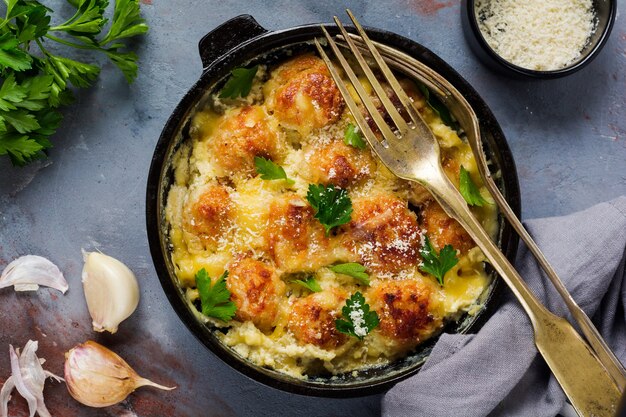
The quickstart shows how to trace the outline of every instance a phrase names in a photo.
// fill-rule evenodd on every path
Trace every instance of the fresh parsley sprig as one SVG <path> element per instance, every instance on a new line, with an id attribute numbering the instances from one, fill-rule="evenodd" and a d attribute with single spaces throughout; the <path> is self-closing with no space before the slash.
<path id="1" fill-rule="evenodd" d="M 231 70 L 231 75 L 222 89 L 219 95 L 220 98 L 228 98 L 235 99 L 239 97 L 245 97 L 250 93 L 254 78 L 258 70 L 258 64 L 250 68 L 244 68 L 242 67 Z"/>
<path id="2" fill-rule="evenodd" d="M 310 184 L 308 190 L 307 199 L 315 211 L 315 216 L 325 228 L 326 234 L 328 236 L 332 228 L 349 222 L 351 218 L 351 214 L 353 210 L 351 200 L 348 194 L 347 190 L 330 185 L 326 186 L 322 184 Z"/>
<path id="3" fill-rule="evenodd" d="M 313 292 L 319 292 L 323 291 L 319 284 L 315 279 L 314 277 L 310 276 L 303 280 L 299 279 L 297 280 L 291 281 L 303 287 L 308 289 Z"/>
<path id="4" fill-rule="evenodd" d="M 366 143 L 363 138 L 357 127 L 351 123 L 349 123 L 346 128 L 344 132 L 344 143 L 359 149 L 365 149 Z"/>
<path id="5" fill-rule="evenodd" d="M 342 309 L 342 313 L 343 319 L 336 319 L 335 323 L 336 329 L 340 332 L 357 338 L 361 340 L 375 328 L 379 325 L 379 319 L 378 314 L 374 311 L 370 311 L 370 307 L 366 302 L 364 297 L 360 292 L 356 292 L 347 300 L 345 305 Z"/>
<path id="6" fill-rule="evenodd" d="M 235 304 L 230 299 L 231 294 L 226 285 L 226 279 L 228 276 L 228 271 L 226 271 L 212 284 L 211 279 L 205 269 L 203 268 L 195 274 L 195 278 L 198 292 L 200 297 L 202 314 L 207 316 L 216 318 L 225 322 L 231 320 L 234 316 L 237 309 Z"/>
<path id="7" fill-rule="evenodd" d="M 468 171 L 461 165 L 460 170 L 460 192 L 468 204 L 474 206 L 482 206 L 488 203 L 482 196 L 478 188 L 472 180 Z"/>
<path id="8" fill-rule="evenodd" d="M 263 180 L 278 180 L 282 179 L 286 181 L 288 185 L 292 185 L 296 182 L 293 180 L 288 178 L 285 171 L 283 167 L 266 158 L 256 156 L 254 160 L 256 171 L 260 175 Z"/>
<path id="9" fill-rule="evenodd" d="M 105 15 L 109 0 L 67 0 L 74 9 L 73 15 L 63 23 L 51 27 L 51 9 L 36 0 L 5 0 L 6 10 L 4 18 L 0 18 L 0 119 L 0 155 L 7 155 L 14 165 L 22 166 L 32 161 L 46 156 L 45 151 L 53 146 L 49 139 L 56 131 L 62 118 L 57 108 L 72 102 L 73 98 L 70 85 L 81 88 L 90 86 L 100 73 L 100 67 L 56 54 L 51 47 L 57 44 L 82 50 L 91 50 L 105 54 L 123 73 L 128 82 L 132 82 L 137 74 L 137 56 L 132 52 L 128 51 L 124 39 L 147 33 L 148 26 L 140 16 L 139 0 L 115 0 L 112 19 L 108 31 L 103 34 L 109 20 Z"/>
<path id="10" fill-rule="evenodd" d="M 444 277 L 447 272 L 458 263 L 458 259 L 456 255 L 456 250 L 450 245 L 445 245 L 438 254 L 427 235 L 424 238 L 424 246 L 419 250 L 423 260 L 419 267 L 424 272 L 432 274 L 437 280 L 440 285 L 444 286 Z"/>
<path id="11" fill-rule="evenodd" d="M 358 263 L 350 262 L 352 263 L 346 263 L 334 265 L 330 266 L 329 269 L 336 273 L 347 275 L 352 277 L 356 279 L 362 283 L 366 285 L 370 285 L 369 275 L 365 272 L 366 270 L 365 266 Z"/>

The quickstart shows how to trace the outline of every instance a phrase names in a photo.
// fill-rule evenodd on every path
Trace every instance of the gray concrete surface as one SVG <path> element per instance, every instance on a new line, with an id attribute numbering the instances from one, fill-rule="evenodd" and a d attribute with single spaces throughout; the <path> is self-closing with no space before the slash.
<path id="1" fill-rule="evenodd" d="M 65 109 L 63 127 L 57 132 L 49 159 L 22 169 L 12 168 L 7 160 L 0 161 L 0 268 L 19 255 L 38 254 L 50 258 L 64 271 L 71 288 L 65 296 L 47 288 L 36 293 L 16 294 L 11 290 L 0 290 L 0 385 L 9 375 L 8 344 L 23 346 L 28 339 L 38 339 L 49 370 L 62 374 L 63 352 L 86 339 L 98 340 L 117 351 L 145 376 L 179 388 L 168 393 L 143 388 L 120 406 L 99 410 L 79 406 L 60 384 L 48 383 L 45 390 L 49 408 L 54 416 L 119 416 L 132 409 L 138 416 L 372 416 L 380 414 L 380 397 L 323 400 L 282 393 L 240 376 L 205 349 L 183 326 L 168 303 L 157 280 L 148 249 L 144 216 L 144 192 L 152 151 L 169 113 L 202 72 L 196 42 L 215 26 L 236 15 L 249 12 L 270 31 L 306 23 L 327 21 L 350 6 L 362 23 L 390 30 L 418 41 L 445 59 L 478 90 L 498 118 L 512 148 L 520 178 L 524 218 L 565 214 L 626 193 L 626 16 L 620 15 L 611 36 L 600 56 L 584 70 L 563 79 L 545 81 L 508 79 L 486 69 L 470 51 L 463 38 L 460 23 L 460 7 L 457 1 L 421 0 L 363 1 L 272 1 L 142 0 L 142 12 L 152 28 L 148 36 L 136 45 L 140 60 L 139 79 L 130 88 L 112 65 L 105 63 L 100 79 L 91 90 L 79 92 L 75 105 Z M 93 334 L 80 283 L 81 249 L 98 249 L 122 260 L 136 271 L 143 296 L 138 310 L 113 337 Z M 27 416 L 24 400 L 16 397 L 10 404 L 11 416 Z M 61 0 L 49 1 L 54 8 Z"/>

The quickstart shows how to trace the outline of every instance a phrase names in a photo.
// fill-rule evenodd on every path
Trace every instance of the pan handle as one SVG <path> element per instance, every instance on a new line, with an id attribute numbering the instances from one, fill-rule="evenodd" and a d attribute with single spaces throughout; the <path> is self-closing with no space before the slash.
<path id="1" fill-rule="evenodd" d="M 233 48 L 268 31 L 259 24 L 251 15 L 244 14 L 235 17 L 222 24 L 204 36 L 200 41 L 198 46 L 200 55 L 204 70 L 216 60 L 227 53 Z"/>

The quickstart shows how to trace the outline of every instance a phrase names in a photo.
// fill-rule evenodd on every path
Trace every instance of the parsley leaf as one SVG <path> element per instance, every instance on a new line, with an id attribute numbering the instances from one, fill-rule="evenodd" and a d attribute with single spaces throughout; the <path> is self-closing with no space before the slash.
<path id="1" fill-rule="evenodd" d="M 0 116 L 0 155 L 7 155 L 15 165 L 24 165 L 34 160 L 46 156 L 45 151 L 53 145 L 48 138 L 54 134 L 62 118 L 56 108 L 71 103 L 73 96 L 70 85 L 80 88 L 89 87 L 101 72 L 99 66 L 57 55 L 50 48 L 61 43 L 64 52 L 71 48 L 96 51 L 105 55 L 120 69 L 129 83 L 137 76 L 137 55 L 126 50 L 125 39 L 146 33 L 148 27 L 140 16 L 139 0 L 115 0 L 112 19 L 105 17 L 110 0 L 67 0 L 69 7 L 74 9 L 73 15 L 62 24 L 50 25 L 53 10 L 36 0 L 5 0 L 6 8 L 4 18 L 0 17 Z M 107 33 L 102 33 L 110 19 L 110 26 Z"/>
<path id="2" fill-rule="evenodd" d="M 253 81 L 258 69 L 258 64 L 248 69 L 243 67 L 234 69 L 231 71 L 231 75 L 218 96 L 221 98 L 228 98 L 235 99 L 238 97 L 246 97 L 251 90 Z"/>
<path id="3" fill-rule="evenodd" d="M 472 180 L 470 176 L 468 171 L 461 165 L 460 170 L 460 192 L 468 204 L 475 206 L 482 206 L 489 203 L 482 197 L 478 188 Z"/>
<path id="4" fill-rule="evenodd" d="M 440 285 L 444 286 L 444 276 L 450 269 L 458 263 L 458 259 L 456 256 L 456 250 L 450 245 L 445 245 L 443 249 L 438 253 L 426 235 L 425 238 L 424 247 L 420 251 L 423 261 L 419 268 L 424 272 L 432 274 L 436 278 Z"/>
<path id="5" fill-rule="evenodd" d="M 282 179 L 286 180 L 287 184 L 292 185 L 296 182 L 293 180 L 288 178 L 284 169 L 279 165 L 268 159 L 258 156 L 253 159 L 255 164 L 257 173 L 260 174 L 263 180 L 277 180 Z"/>
<path id="6" fill-rule="evenodd" d="M 201 303 L 202 313 L 207 316 L 216 318 L 226 322 L 233 318 L 236 311 L 236 305 L 230 300 L 231 292 L 227 289 L 225 280 L 228 275 L 228 271 L 226 271 L 211 285 L 211 279 L 205 269 L 203 268 L 195 274 L 196 283 L 200 298 Z"/>
<path id="7" fill-rule="evenodd" d="M 436 95 L 430 93 L 428 88 L 422 84 L 418 83 L 418 87 L 421 92 L 424 96 L 429 107 L 440 117 L 444 124 L 451 127 L 456 127 L 456 122 L 448 109 L 441 101 Z"/>
<path id="8" fill-rule="evenodd" d="M 313 292 L 321 292 L 322 290 L 319 284 L 315 279 L 314 277 L 310 276 L 304 280 L 300 280 L 300 279 L 292 281 L 292 282 L 300 285 L 308 289 Z"/>
<path id="9" fill-rule="evenodd" d="M 379 323 L 379 319 L 378 314 L 374 311 L 370 311 L 370 307 L 365 301 L 364 297 L 360 292 L 356 292 L 347 300 L 345 305 L 342 309 L 342 313 L 343 319 L 336 319 L 335 323 L 336 329 L 340 332 L 357 338 L 361 340 L 375 328 Z"/>
<path id="10" fill-rule="evenodd" d="M 328 236 L 332 228 L 350 222 L 352 210 L 352 203 L 346 190 L 332 185 L 326 186 L 322 184 L 310 184 L 308 190 L 307 199 L 315 211 L 315 216 L 323 225 Z"/>
<path id="11" fill-rule="evenodd" d="M 366 145 L 360 132 L 356 126 L 351 123 L 349 123 L 346 128 L 344 134 L 344 143 L 359 149 L 365 149 Z"/>
<path id="12" fill-rule="evenodd" d="M 366 285 L 370 285 L 369 274 L 365 273 L 366 269 L 363 265 L 357 263 L 351 262 L 353 263 L 346 263 L 334 265 L 329 267 L 333 272 L 350 276 L 356 279 Z"/>

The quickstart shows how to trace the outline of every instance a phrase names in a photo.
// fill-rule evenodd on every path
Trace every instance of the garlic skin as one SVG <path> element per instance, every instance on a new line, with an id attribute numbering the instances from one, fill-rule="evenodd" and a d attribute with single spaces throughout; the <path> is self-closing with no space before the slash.
<path id="1" fill-rule="evenodd" d="M 14 349 L 12 345 L 9 345 L 9 350 L 12 375 L 6 380 L 0 392 L 0 417 L 8 417 L 8 405 L 13 389 L 17 389 L 20 395 L 27 401 L 29 410 L 29 416 L 32 417 L 37 413 L 40 417 L 51 417 L 51 416 L 44 403 L 43 391 L 46 378 L 53 378 L 60 382 L 63 379 L 48 371 L 44 370 L 42 366 L 46 359 L 36 357 L 38 346 L 38 341 L 29 340 L 20 354 L 19 349 Z"/>
<path id="2" fill-rule="evenodd" d="M 93 330 L 97 332 L 108 331 L 113 334 L 117 332 L 119 324 L 133 313 L 138 305 L 140 296 L 138 283 L 134 274 L 126 265 L 116 259 L 98 252 L 82 252 L 85 262 L 82 273 L 83 286 L 89 312 L 92 318 Z"/>
<path id="3" fill-rule="evenodd" d="M 65 354 L 66 358 L 64 370 L 66 385 L 71 396 L 79 402 L 88 406 L 98 408 L 114 405 L 124 400 L 127 396 L 138 388 L 144 386 L 150 386 L 164 390 L 172 390 L 176 388 L 163 386 L 141 377 L 119 356 L 105 347 L 93 341 L 88 341 L 75 347 Z"/>
<path id="4" fill-rule="evenodd" d="M 50 287 L 58 290 L 65 294 L 69 287 L 62 273 L 56 265 L 47 259 L 43 257 L 35 255 L 25 255 L 14 260 L 7 265 L 0 276 L 0 289 L 5 287 L 14 286 L 14 291 L 34 291 L 38 290 L 40 285 Z"/>

